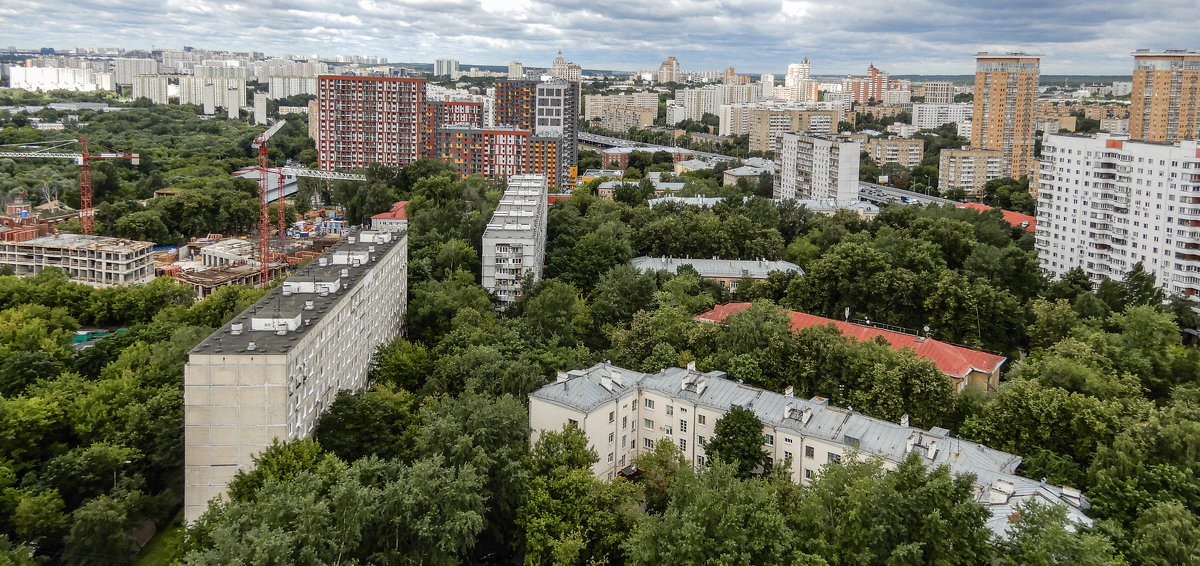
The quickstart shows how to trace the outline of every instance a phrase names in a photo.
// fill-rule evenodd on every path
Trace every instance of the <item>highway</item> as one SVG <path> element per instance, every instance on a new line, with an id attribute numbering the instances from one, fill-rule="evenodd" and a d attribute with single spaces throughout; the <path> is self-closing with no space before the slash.
<path id="1" fill-rule="evenodd" d="M 890 203 L 898 203 L 923 205 L 933 203 L 944 205 L 959 205 L 958 201 L 942 198 L 867 182 L 860 182 L 860 199 L 879 205 Z"/>
<path id="2" fill-rule="evenodd" d="M 588 133 L 580 132 L 577 137 L 581 143 L 607 148 L 618 147 L 641 147 L 652 153 L 659 150 L 670 151 L 678 148 L 668 146 L 664 146 L 641 143 L 625 139 Z M 708 161 L 740 161 L 739 158 L 718 154 L 691 150 L 696 157 Z"/>

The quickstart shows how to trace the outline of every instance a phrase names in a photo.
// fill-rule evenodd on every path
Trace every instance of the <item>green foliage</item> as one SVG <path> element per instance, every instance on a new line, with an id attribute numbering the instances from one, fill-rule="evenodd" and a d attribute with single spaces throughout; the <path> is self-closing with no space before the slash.
<path id="1" fill-rule="evenodd" d="M 314 437 L 321 447 L 347 462 L 352 462 L 368 456 L 374 456 L 384 459 L 400 458 L 407 461 L 412 459 L 412 442 L 418 426 L 417 414 L 420 400 L 415 396 L 402 390 L 395 392 L 377 383 L 372 390 L 360 394 L 345 390 L 339 392 L 334 402 L 320 417 L 314 430 Z"/>
<path id="2" fill-rule="evenodd" d="M 1007 531 L 1006 536 L 997 543 L 997 562 L 1003 566 L 1027 566 L 1082 565 L 1093 566 L 1126 564 L 1124 560 L 1117 554 L 1109 541 L 1097 534 L 1078 532 L 1073 528 L 1068 531 L 1065 508 L 1061 506 L 1048 506 L 1033 502 L 1019 506 L 1014 519 Z"/>
<path id="3" fill-rule="evenodd" d="M 739 406 L 735 406 L 715 423 L 714 433 L 705 447 L 706 453 L 714 460 L 728 463 L 739 478 L 747 478 L 761 468 L 766 466 L 767 454 L 763 449 L 763 425 L 753 411 Z"/>
<path id="4" fill-rule="evenodd" d="M 83 566 L 131 562 L 136 550 L 136 546 L 131 535 L 132 522 L 123 502 L 105 495 L 92 499 L 73 513 L 72 527 L 66 537 L 63 564 Z"/>
<path id="5" fill-rule="evenodd" d="M 531 477 L 540 477 L 547 476 L 561 469 L 582 470 L 589 470 L 599 459 L 594 450 L 588 447 L 588 440 L 583 430 L 576 426 L 566 425 L 561 432 L 551 430 L 543 431 L 534 444 L 529 461 L 528 469 Z"/>

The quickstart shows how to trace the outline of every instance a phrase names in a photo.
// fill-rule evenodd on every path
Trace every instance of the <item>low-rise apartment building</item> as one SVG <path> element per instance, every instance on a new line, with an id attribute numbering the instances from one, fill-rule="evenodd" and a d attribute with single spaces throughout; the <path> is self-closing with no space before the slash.
<path id="1" fill-rule="evenodd" d="M 924 140 L 918 139 L 889 138 L 887 139 L 869 139 L 866 144 L 865 150 L 874 162 L 881 166 L 888 163 L 896 163 L 908 169 L 920 165 L 924 155 Z"/>
<path id="2" fill-rule="evenodd" d="M 36 275 L 47 267 L 58 267 L 73 281 L 95 286 L 107 286 L 146 283 L 154 279 L 153 243 L 141 241 L 95 236 L 62 233 L 19 241 L 0 241 L 0 266 L 10 266 L 16 275 Z"/>
<path id="3" fill-rule="evenodd" d="M 789 272 L 804 275 L 803 270 L 796 264 L 781 260 L 756 260 L 702 259 L 640 256 L 630 260 L 630 264 L 641 273 L 656 271 L 666 271 L 675 275 L 682 266 L 688 265 L 695 269 L 702 279 L 715 281 L 732 292 L 737 290 L 742 279 L 765 280 L 772 271 Z"/>
<path id="4" fill-rule="evenodd" d="M 1093 521 L 1083 513 L 1089 504 L 1079 491 L 1016 475 L 1022 457 L 949 436 L 947 429 L 921 429 L 868 417 L 852 410 L 835 407 L 822 398 L 802 399 L 788 392 L 776 393 L 726 379 L 723 371 L 701 373 L 691 368 L 667 368 L 655 373 L 642 373 L 607 364 L 598 364 L 589 368 L 560 374 L 557 381 L 529 394 L 529 419 L 534 443 L 542 432 L 576 425 L 587 435 L 589 447 L 600 457 L 591 470 L 597 477 L 608 478 L 634 471 L 633 461 L 662 441 L 677 445 L 688 463 L 700 467 L 707 463 L 706 443 L 714 435 L 717 421 L 735 406 L 751 409 L 763 424 L 762 449 L 771 463 L 785 465 L 792 480 L 806 485 L 828 464 L 854 457 L 878 457 L 889 470 L 915 452 L 927 466 L 948 466 L 953 474 L 973 474 L 978 501 L 990 511 L 989 528 L 1002 537 L 1018 504 L 1031 500 L 1046 504 L 1064 504 L 1070 519 L 1089 526 Z"/>
<path id="5" fill-rule="evenodd" d="M 944 192 L 950 189 L 962 189 L 973 195 L 982 194 L 987 181 L 1003 177 L 1003 154 L 998 150 L 965 147 L 961 149 L 943 149 L 940 154 L 939 165 L 939 189 Z"/>

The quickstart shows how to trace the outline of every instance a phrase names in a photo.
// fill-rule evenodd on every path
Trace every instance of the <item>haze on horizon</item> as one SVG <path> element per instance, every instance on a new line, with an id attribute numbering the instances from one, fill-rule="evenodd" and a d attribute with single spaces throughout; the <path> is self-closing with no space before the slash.
<path id="1" fill-rule="evenodd" d="M 1130 75 L 1133 50 L 1187 48 L 1197 20 L 1194 0 L 1055 2 L 1030 0 L 972 5 L 946 0 L 853 0 L 838 3 L 803 0 L 669 0 L 662 2 L 556 0 L 359 0 L 345 4 L 314 0 L 165 0 L 160 3 L 116 3 L 104 0 L 63 0 L 50 7 L 35 0 L 7 0 L 0 9 L 0 24 L 6 31 L 5 47 L 32 48 L 120 47 L 127 49 L 178 48 L 187 45 L 209 49 L 303 55 L 378 55 L 392 62 L 428 62 L 444 57 L 475 65 L 504 65 L 516 59 L 528 66 L 548 66 L 557 51 L 587 69 L 633 70 L 654 69 L 668 56 L 678 57 L 684 70 L 736 68 L 739 73 L 784 72 L 788 63 L 809 57 L 814 75 L 861 73 L 872 63 L 892 74 L 973 74 L 973 52 L 1019 50 L 1043 55 L 1042 73 Z"/>

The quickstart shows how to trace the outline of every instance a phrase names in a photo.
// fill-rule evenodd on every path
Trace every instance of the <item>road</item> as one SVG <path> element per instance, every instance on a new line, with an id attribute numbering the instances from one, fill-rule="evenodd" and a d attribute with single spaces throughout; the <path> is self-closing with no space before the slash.
<path id="1" fill-rule="evenodd" d="M 867 182 L 860 182 L 860 199 L 879 205 L 889 203 L 898 203 L 924 205 L 930 203 L 956 205 L 961 204 L 957 201 L 942 198 Z"/>

